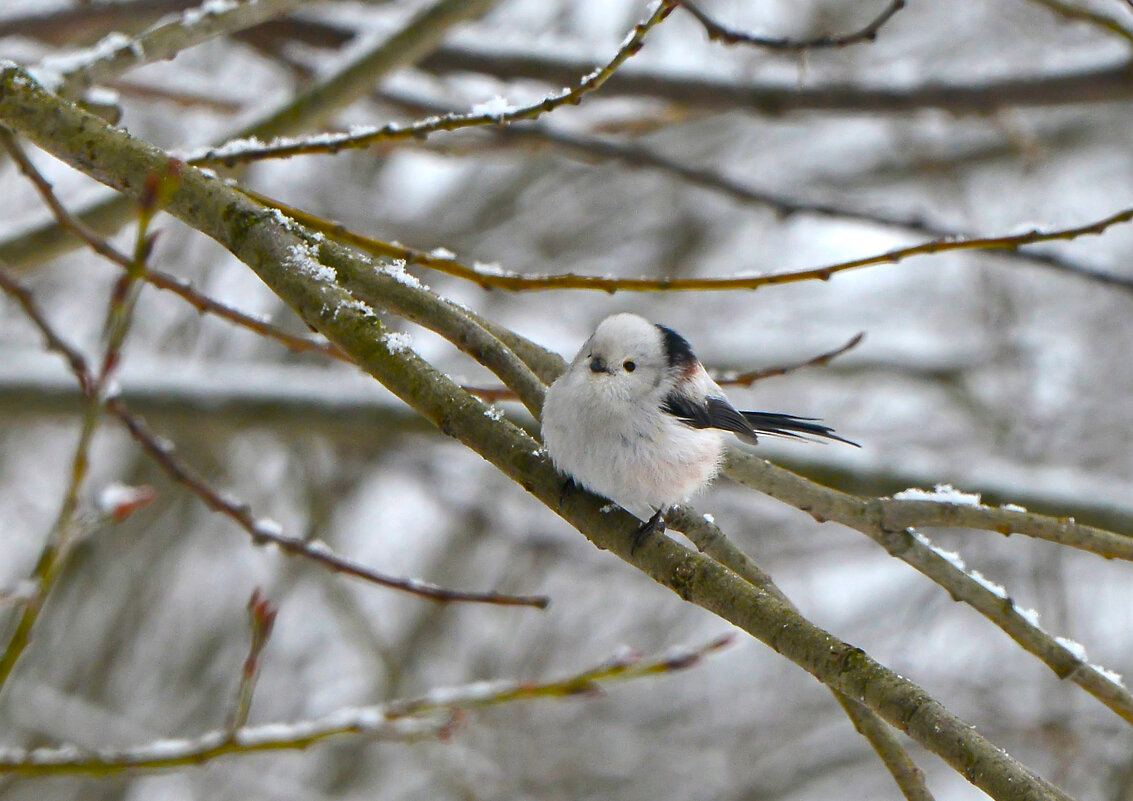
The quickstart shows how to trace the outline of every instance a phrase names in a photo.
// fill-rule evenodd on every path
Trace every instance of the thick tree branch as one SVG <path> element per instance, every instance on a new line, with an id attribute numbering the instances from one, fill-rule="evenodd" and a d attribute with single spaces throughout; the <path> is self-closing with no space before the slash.
<path id="1" fill-rule="evenodd" d="M 867 740 L 889 772 L 908 801 L 932 801 L 932 796 L 926 786 L 923 773 L 912 760 L 899 741 L 894 731 L 873 711 L 856 700 L 832 688 L 833 694 L 856 728 Z M 752 584 L 771 593 L 784 603 L 794 607 L 769 576 L 726 536 L 708 517 L 699 515 L 687 507 L 677 507 L 666 514 L 666 525 L 685 534 L 699 549 Z"/>
<path id="2" fill-rule="evenodd" d="M 962 514 L 956 504 L 941 504 L 943 515 L 925 513 L 924 502 L 858 498 L 815 484 L 748 453 L 731 452 L 727 460 L 727 475 L 736 481 L 807 512 L 819 521 L 835 521 L 861 532 L 947 590 L 955 598 L 972 606 L 1060 677 L 1073 681 L 1126 721 L 1133 724 L 1133 696 L 1110 671 L 1086 661 L 1077 648 L 1039 628 L 1034 613 L 1016 606 L 1004 589 L 965 569 L 960 558 L 934 547 L 927 538 L 908 527 L 909 519 L 937 521 L 963 518 L 981 528 L 996 524 L 995 530 L 1027 528 L 1029 533 L 1056 534 L 1062 528 L 1077 528 L 1070 522 L 1045 521 L 1040 527 L 1032 519 L 1040 516 L 1002 509 L 988 509 L 969 517 Z M 1068 538 L 1065 544 L 1073 544 L 1086 537 L 1106 540 L 1109 546 L 1128 554 L 1133 538 L 1100 531 L 1080 531 L 1076 537 Z M 914 504 L 907 516 L 901 513 L 902 504 Z"/>
<path id="3" fill-rule="evenodd" d="M 220 181 L 188 168 L 166 208 L 173 214 L 225 245 L 303 317 L 341 347 L 367 371 L 446 434 L 470 447 L 563 517 L 599 547 L 610 551 L 684 598 L 732 622 L 799 665 L 827 685 L 857 700 L 940 756 L 974 784 L 997 799 L 1069 799 L 1065 793 L 1030 772 L 913 683 L 811 623 L 770 592 L 755 587 L 715 561 L 659 536 L 634 549 L 638 521 L 621 510 L 608 511 L 605 500 L 576 489 L 563 491 L 562 480 L 537 442 L 507 421 L 485 413 L 486 407 L 394 338 L 377 317 L 339 286 L 334 271 L 312 258 L 309 239 Z M 21 70 L 12 66 L 0 71 L 0 120 L 61 159 L 121 191 L 136 195 L 146 175 L 167 162 L 167 155 L 45 92 Z M 344 248 L 328 242 L 318 250 L 321 257 L 370 268 Z"/>

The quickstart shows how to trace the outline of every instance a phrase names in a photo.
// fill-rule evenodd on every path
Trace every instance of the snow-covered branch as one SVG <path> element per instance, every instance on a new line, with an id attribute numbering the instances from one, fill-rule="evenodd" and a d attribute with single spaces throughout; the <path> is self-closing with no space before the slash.
<path id="1" fill-rule="evenodd" d="M 220 757 L 253 754 L 267 751 L 303 749 L 333 739 L 414 741 L 449 737 L 464 720 L 466 711 L 527 700 L 596 696 L 607 684 L 656 676 L 693 667 L 705 657 L 729 644 L 734 637 L 725 634 L 697 647 L 676 648 L 663 655 L 645 658 L 630 649 L 614 656 L 595 668 L 545 682 L 498 680 L 433 690 L 422 696 L 367 706 L 344 708 L 315 719 L 216 729 L 191 738 L 166 739 L 128 748 L 101 748 L 93 751 L 69 745 L 28 749 L 0 747 L 0 775 L 35 777 L 82 774 L 105 775 L 125 771 L 165 769 L 200 764 Z"/>

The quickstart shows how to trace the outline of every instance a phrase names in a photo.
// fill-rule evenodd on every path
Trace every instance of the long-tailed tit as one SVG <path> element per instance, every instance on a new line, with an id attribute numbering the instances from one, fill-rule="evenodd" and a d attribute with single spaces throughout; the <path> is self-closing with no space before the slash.
<path id="1" fill-rule="evenodd" d="M 556 468 L 587 489 L 608 498 L 646 522 L 641 532 L 659 530 L 665 509 L 686 500 L 710 482 L 720 468 L 728 432 L 753 445 L 760 434 L 806 439 L 814 436 L 858 445 L 839 436 L 815 419 L 777 413 L 737 411 L 698 360 L 688 342 L 676 331 L 624 312 L 605 318 L 578 352 L 566 372 L 553 383 L 546 394 L 542 419 L 543 442 Z"/>

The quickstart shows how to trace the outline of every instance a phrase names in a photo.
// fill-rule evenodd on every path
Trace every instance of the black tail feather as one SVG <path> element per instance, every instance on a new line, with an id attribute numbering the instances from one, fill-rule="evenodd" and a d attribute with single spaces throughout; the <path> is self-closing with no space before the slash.
<path id="1" fill-rule="evenodd" d="M 814 437 L 838 441 L 860 448 L 859 444 L 835 434 L 831 427 L 821 424 L 818 418 L 801 417 L 787 414 L 749 411 L 740 412 L 756 433 L 802 439 Z"/>

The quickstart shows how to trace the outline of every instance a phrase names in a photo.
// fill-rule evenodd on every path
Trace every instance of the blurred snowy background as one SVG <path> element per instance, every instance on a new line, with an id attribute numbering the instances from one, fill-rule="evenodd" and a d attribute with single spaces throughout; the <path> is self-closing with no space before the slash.
<path id="1" fill-rule="evenodd" d="M 292 353 L 147 287 L 124 355 L 123 395 L 212 482 L 298 535 L 316 537 L 375 569 L 458 587 L 551 595 L 550 610 L 435 606 L 254 548 L 242 532 L 165 479 L 116 425 L 104 425 L 95 442 L 91 494 L 112 481 L 154 485 L 158 500 L 124 523 L 97 531 L 79 547 L 0 703 L 0 744 L 130 745 L 223 725 L 247 646 L 245 602 L 256 585 L 281 606 L 250 721 L 289 721 L 495 676 L 537 679 L 591 667 L 627 644 L 646 653 L 708 640 L 728 627 L 593 546 L 480 458 L 434 432 L 374 383 L 342 363 Z M 241 177 L 249 187 L 364 233 L 519 271 L 699 277 L 821 266 L 933 238 L 840 215 L 792 214 L 554 139 L 599 139 L 713 173 L 746 189 L 853 211 L 917 219 L 957 233 L 997 235 L 1086 224 L 1133 205 L 1133 71 L 1108 90 L 1045 102 L 1059 78 L 1129 65 L 1130 40 L 1024 0 L 910 1 L 869 44 L 797 55 L 709 43 L 695 19 L 677 9 L 624 73 L 807 93 L 830 86 L 826 106 L 807 110 L 704 103 L 617 84 L 540 121 L 538 137 L 479 130 L 369 150 L 256 164 Z M 863 449 L 767 442 L 763 455 L 832 486 L 871 495 L 942 483 L 1133 534 L 1133 226 L 1035 250 L 1121 278 L 1109 283 L 1015 258 L 972 252 L 926 257 L 753 292 L 510 294 L 419 271 L 433 289 L 568 356 L 607 313 L 629 309 L 682 331 L 710 366 L 748 370 L 807 358 L 866 331 L 864 343 L 834 363 L 731 392 L 739 405 L 822 417 Z M 0 798 L 739 799 L 898 798 L 894 783 L 823 687 L 757 642 L 744 639 L 691 671 L 612 687 L 605 697 L 523 703 L 474 714 L 448 743 L 351 743 L 146 775 L 0 782 Z M 1021 651 L 999 630 L 863 537 L 721 481 L 698 500 L 810 618 L 915 681 L 1025 763 L 1084 799 L 1133 800 L 1133 735 L 1122 720 Z M 288 100 L 301 85 L 397 32 L 424 2 L 312 3 L 286 33 L 213 41 L 125 76 L 115 90 L 129 131 L 180 152 L 223 140 Z M 413 103 L 463 110 L 499 95 L 514 104 L 536 100 L 564 84 L 556 65 L 605 63 L 646 7 L 626 0 L 503 0 L 483 18 L 454 30 L 421 68 L 401 69 L 335 117 L 333 128 L 416 118 Z M 0 301 L 0 589 L 28 576 L 57 511 L 76 437 L 78 391 L 13 304 Z M 1045 630 L 1082 642 L 1094 662 L 1133 675 L 1133 597 L 1128 566 L 1036 541 L 971 531 L 938 531 L 933 537 L 1040 614 Z M 28 63 L 151 21 L 177 3 L 6 1 L 0 9 L 0 56 Z M 215 243 L 165 217 L 152 265 L 187 279 L 204 292 L 302 334 L 304 327 L 249 271 Z M 24 267 L 24 276 L 67 337 L 93 350 L 116 269 L 85 251 Z M 704 9 L 735 28 L 772 36 L 807 37 L 859 28 L 883 9 L 883 2 L 704 1 Z M 884 94 L 917 96 L 923 86 L 974 87 L 1010 79 L 1029 87 L 1029 100 L 984 113 L 943 105 L 887 108 Z M 7 160 L 0 165 L 0 239 L 10 241 L 49 218 L 31 187 Z M 398 322 L 425 358 L 472 383 L 494 383 L 441 339 Z M 33 157 L 73 210 L 106 191 L 38 152 Z M 910 745 L 939 800 L 983 797 L 941 762 Z M 1133 32 L 1133 8 L 1118 0 L 1074 1 Z M 523 56 L 528 78 L 493 77 L 502 56 Z M 34 27 L 31 17 L 69 9 L 85 22 Z"/>

